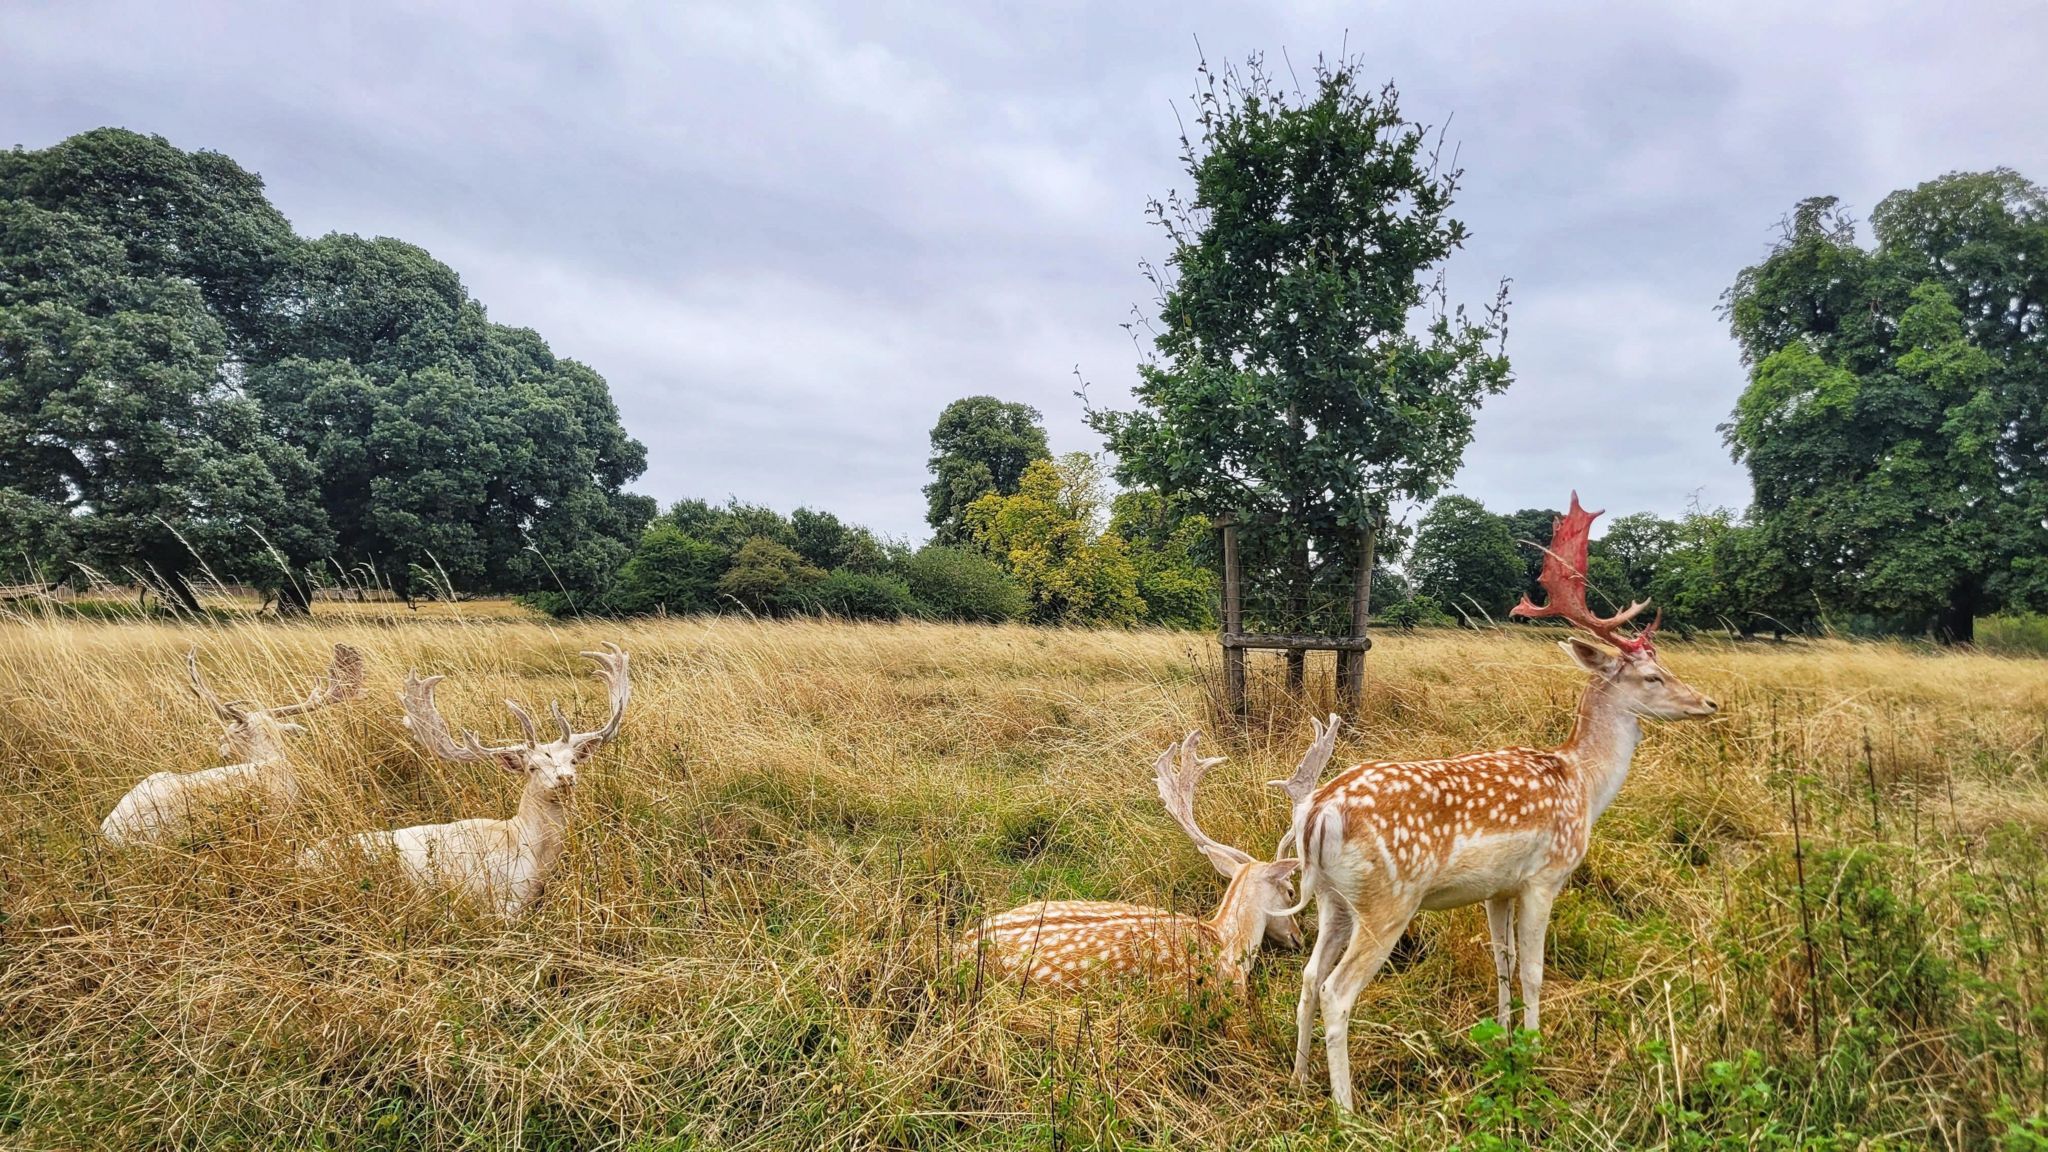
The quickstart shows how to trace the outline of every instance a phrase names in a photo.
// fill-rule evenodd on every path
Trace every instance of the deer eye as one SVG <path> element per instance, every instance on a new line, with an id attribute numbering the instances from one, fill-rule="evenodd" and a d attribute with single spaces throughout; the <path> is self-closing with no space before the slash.
<path id="1" fill-rule="evenodd" d="M 1643 677 L 1644 682 L 1648 684 L 1662 684 L 1663 678 L 1659 675 L 1651 674 Z"/>

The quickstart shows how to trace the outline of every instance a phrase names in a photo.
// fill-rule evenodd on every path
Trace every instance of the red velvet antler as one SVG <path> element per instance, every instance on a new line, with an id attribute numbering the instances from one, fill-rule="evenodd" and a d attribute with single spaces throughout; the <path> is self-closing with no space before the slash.
<path id="1" fill-rule="evenodd" d="M 1525 595 L 1509 615 L 1529 619 L 1557 617 L 1589 631 L 1623 651 L 1650 651 L 1658 620 L 1654 620 L 1638 637 L 1623 636 L 1616 631 L 1650 605 L 1647 600 L 1633 604 L 1610 618 L 1597 617 L 1586 607 L 1586 577 L 1590 526 L 1603 511 L 1586 512 L 1573 491 L 1569 511 L 1554 520 L 1552 542 L 1546 553 L 1538 581 L 1546 593 L 1547 604 L 1538 607 Z"/>

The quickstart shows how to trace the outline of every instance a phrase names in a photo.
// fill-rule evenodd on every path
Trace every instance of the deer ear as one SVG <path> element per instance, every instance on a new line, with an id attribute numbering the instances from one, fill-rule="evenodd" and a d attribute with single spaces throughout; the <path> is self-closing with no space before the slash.
<path id="1" fill-rule="evenodd" d="M 1621 666 L 1618 657 L 1595 645 L 1574 636 L 1559 642 L 1559 646 L 1585 671 L 1607 677 L 1613 677 Z"/>
<path id="2" fill-rule="evenodd" d="M 1269 878 L 1276 882 L 1283 882 L 1290 878 L 1300 867 L 1301 863 L 1299 859 L 1293 858 L 1282 858 L 1266 865 Z"/>
<path id="3" fill-rule="evenodd" d="M 525 776 L 533 769 L 525 749 L 509 749 L 494 753 L 493 758 L 501 769 L 514 776 Z"/>

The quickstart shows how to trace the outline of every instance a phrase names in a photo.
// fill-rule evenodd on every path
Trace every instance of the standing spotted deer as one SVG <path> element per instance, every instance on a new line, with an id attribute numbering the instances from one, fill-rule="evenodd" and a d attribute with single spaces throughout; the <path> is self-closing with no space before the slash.
<path id="1" fill-rule="evenodd" d="M 523 732 L 522 742 L 487 747 L 472 730 L 455 739 L 434 701 L 434 688 L 444 677 L 409 674 L 400 695 L 406 725 L 427 752 L 455 762 L 489 761 L 525 782 L 516 813 L 509 819 L 480 818 L 359 834 L 344 841 L 358 853 L 396 860 L 408 880 L 421 889 L 453 891 L 507 920 L 520 914 L 540 896 L 563 849 L 578 766 L 617 735 L 630 695 L 627 653 L 608 643 L 605 651 L 581 653 L 596 663 L 592 673 L 608 687 L 610 709 L 607 721 L 598 729 L 577 733 L 557 704 L 549 709 L 563 735 L 543 744 L 531 714 L 516 701 L 505 701 Z M 310 849 L 300 857 L 300 866 L 315 870 L 332 866 L 338 856 L 331 843 Z"/>
<path id="2" fill-rule="evenodd" d="M 1511 614 L 1528 618 L 1557 617 L 1586 630 L 1614 650 L 1572 636 L 1560 645 L 1589 676 L 1569 739 L 1556 749 L 1509 748 L 1443 760 L 1356 764 L 1320 786 L 1306 764 L 1282 785 L 1294 801 L 1291 833 L 1303 859 L 1302 904 L 1318 903 L 1318 935 L 1305 968 L 1297 1015 L 1296 1079 L 1308 1084 L 1312 1029 L 1320 1008 L 1333 1098 L 1341 1110 L 1352 1108 L 1347 1031 L 1354 1004 L 1419 909 L 1442 910 L 1484 901 L 1496 969 L 1499 1020 L 1511 1018 L 1510 975 L 1519 970 L 1525 1029 L 1538 1028 L 1546 930 L 1554 900 L 1586 854 L 1591 827 L 1621 789 L 1641 735 L 1640 720 L 1710 717 L 1717 706 L 1660 665 L 1653 643 L 1656 622 L 1634 637 L 1619 631 L 1648 605 L 1646 600 L 1607 618 L 1594 617 L 1585 604 L 1588 531 L 1597 514 L 1583 511 L 1574 492 L 1569 513 L 1558 518 L 1539 580 L 1549 603 L 1541 608 L 1524 599 Z"/>
<path id="3" fill-rule="evenodd" d="M 988 958 L 1008 977 L 1072 992 L 1121 979 L 1169 978 L 1192 985 L 1216 977 L 1241 996 L 1246 992 L 1249 970 L 1263 940 L 1298 949 L 1302 938 L 1291 912 L 1280 911 L 1292 901 L 1290 881 L 1299 864 L 1294 858 L 1265 862 L 1207 836 L 1195 821 L 1194 796 L 1204 773 L 1223 758 L 1198 757 L 1199 732 L 1193 732 L 1161 754 L 1155 765 L 1156 786 L 1168 812 L 1229 884 L 1213 915 L 1205 919 L 1139 905 L 1097 901 L 1050 901 L 1027 905 L 987 918 L 965 937 L 967 945 L 984 949 Z M 1329 757 L 1335 732 L 1308 751 L 1296 773 L 1318 774 Z"/>
<path id="4" fill-rule="evenodd" d="M 266 709 L 238 700 L 223 700 L 209 688 L 198 667 L 196 648 L 186 653 L 188 687 L 228 730 L 218 750 L 231 764 L 188 773 L 159 772 L 146 777 L 125 794 L 100 825 L 103 837 L 115 845 L 171 843 L 186 838 L 205 815 L 224 806 L 247 805 L 273 816 L 290 810 L 301 800 L 301 785 L 284 749 L 287 736 L 307 730 L 291 718 L 361 695 L 363 684 L 363 657 L 356 648 L 336 643 L 330 667 L 301 701 Z"/>

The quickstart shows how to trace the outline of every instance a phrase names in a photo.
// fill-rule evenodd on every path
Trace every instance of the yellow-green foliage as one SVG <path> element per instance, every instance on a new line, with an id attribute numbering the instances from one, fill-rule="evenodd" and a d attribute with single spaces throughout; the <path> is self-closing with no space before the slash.
<path id="1" fill-rule="evenodd" d="M 1136 624 L 1146 608 L 1138 589 L 1138 573 L 1122 538 L 1098 531 L 1103 505 L 1103 484 L 1098 463 L 1085 453 L 1071 453 L 1057 462 L 1040 459 L 1027 466 L 1015 495 L 986 494 L 969 505 L 964 518 L 971 538 L 1000 560 L 1025 589 L 1032 619 L 1042 623 Z"/>
<path id="2" fill-rule="evenodd" d="M 1218 1147 L 1714 1147 L 1865 1146 L 1984 1146 L 2040 1109 L 2047 997 L 2042 898 L 2048 664 L 1875 645 L 1668 645 L 1667 664 L 1724 703 L 1717 721 L 1655 728 L 1555 918 L 1541 1047 L 1467 1036 L 1494 999 L 1482 915 L 1426 914 L 1353 1024 L 1361 1115 L 1345 1122 L 1288 1082 L 1297 955 L 1262 956 L 1248 1011 L 1142 995 L 1083 1004 L 993 987 L 951 943 L 973 916 L 1039 897 L 1115 897 L 1205 912 L 1221 885 L 1160 809 L 1149 778 L 1153 754 L 1189 726 L 1206 726 L 1230 758 L 1205 784 L 1201 819 L 1214 835 L 1263 851 L 1285 820 L 1267 780 L 1286 773 L 1322 700 L 1286 700 L 1276 666 L 1256 666 L 1255 721 L 1243 732 L 1217 731 L 1210 640 L 1177 633 L 691 620 L 557 625 L 460 613 L 428 620 L 340 612 L 304 625 L 179 626 L 30 620 L 0 625 L 0 1138 L 7 1148 L 431 1148 Z M 450 675 L 441 692 L 450 721 L 508 737 L 507 695 L 598 716 L 602 699 L 574 652 L 608 638 L 631 649 L 637 688 L 622 739 L 587 767 L 563 872 L 531 917 L 504 927 L 366 875 L 306 880 L 287 866 L 292 847 L 339 830 L 510 813 L 516 786 L 493 767 L 426 761 L 409 746 L 392 696 L 407 667 Z M 368 653 L 369 696 L 314 716 L 298 751 L 312 806 L 267 825 L 229 816 L 209 843 L 118 853 L 95 841 L 96 821 L 143 774 L 210 765 L 218 732 L 180 685 L 179 655 L 195 642 L 222 694 L 271 699 L 300 688 L 337 639 Z M 1338 757 L 1414 757 L 1561 738 L 1579 681 L 1538 628 L 1385 635 L 1371 656 L 1367 708 Z"/>

